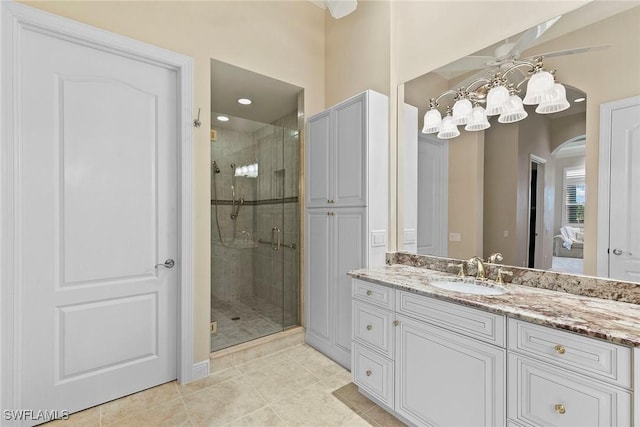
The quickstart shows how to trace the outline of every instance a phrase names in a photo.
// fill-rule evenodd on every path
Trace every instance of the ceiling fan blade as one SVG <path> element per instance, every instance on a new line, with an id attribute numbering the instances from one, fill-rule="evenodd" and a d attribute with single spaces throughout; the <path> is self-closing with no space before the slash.
<path id="1" fill-rule="evenodd" d="M 480 78 L 484 78 L 491 79 L 496 71 L 498 70 L 498 67 L 489 67 L 491 68 L 486 68 L 473 74 L 455 85 L 456 88 L 464 87 L 464 88 L 468 87 L 471 83 Z M 479 85 L 474 85 L 477 86 Z"/>
<path id="2" fill-rule="evenodd" d="M 559 20 L 562 16 L 557 16 L 525 31 L 515 43 L 508 53 L 499 58 L 498 60 L 502 60 L 514 56 L 516 57 L 528 47 L 536 40 L 542 36 L 545 32 Z"/>
<path id="3" fill-rule="evenodd" d="M 553 57 L 566 55 L 570 55 L 584 53 L 590 51 L 604 50 L 612 46 L 612 44 L 602 44 L 604 45 L 599 45 L 583 47 L 579 48 L 574 48 L 557 51 L 545 53 L 540 54 L 531 56 L 525 59 L 526 61 L 530 61 L 538 57 L 548 58 Z"/>
<path id="4" fill-rule="evenodd" d="M 489 63 L 495 60 L 497 58 L 490 56 L 467 56 L 462 58 L 444 66 L 437 69 L 437 72 L 454 72 L 469 71 L 485 67 Z"/>

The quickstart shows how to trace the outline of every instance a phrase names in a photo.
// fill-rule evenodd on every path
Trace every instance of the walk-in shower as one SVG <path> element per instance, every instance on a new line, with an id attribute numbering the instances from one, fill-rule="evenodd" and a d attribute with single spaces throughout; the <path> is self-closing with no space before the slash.
<path id="1" fill-rule="evenodd" d="M 212 124 L 216 131 L 216 140 L 211 142 L 211 286 L 211 319 L 214 324 L 210 350 L 215 351 L 263 336 L 275 333 L 299 324 L 299 262 L 298 145 L 297 116 L 296 111 L 269 124 L 233 117 L 222 125 Z"/>

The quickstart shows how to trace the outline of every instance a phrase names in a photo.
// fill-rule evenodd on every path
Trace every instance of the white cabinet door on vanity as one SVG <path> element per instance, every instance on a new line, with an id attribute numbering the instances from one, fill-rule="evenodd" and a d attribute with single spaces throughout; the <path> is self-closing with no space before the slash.
<path id="1" fill-rule="evenodd" d="M 308 263 L 307 332 L 307 342 L 344 366 L 350 368 L 351 360 L 351 278 L 345 273 L 350 270 L 361 268 L 366 262 L 365 216 L 365 208 L 339 208 L 337 209 L 309 209 L 307 219 L 308 235 L 308 257 L 314 261 Z"/>
<path id="2" fill-rule="evenodd" d="M 425 426 L 487 427 L 504 426 L 506 422 L 505 405 L 505 350 L 404 316 L 396 316 L 399 323 L 396 334 L 395 409 L 397 413 L 413 423 Z"/>

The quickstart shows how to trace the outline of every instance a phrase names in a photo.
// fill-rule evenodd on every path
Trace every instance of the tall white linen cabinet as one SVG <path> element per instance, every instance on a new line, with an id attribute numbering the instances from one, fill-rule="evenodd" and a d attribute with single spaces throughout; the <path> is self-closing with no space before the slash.
<path id="1" fill-rule="evenodd" d="M 305 313 L 306 342 L 350 370 L 351 360 L 351 278 L 345 273 L 354 269 L 384 265 L 387 244 L 388 214 L 388 96 L 368 90 L 309 118 L 307 123 L 306 154 L 306 260 Z"/>

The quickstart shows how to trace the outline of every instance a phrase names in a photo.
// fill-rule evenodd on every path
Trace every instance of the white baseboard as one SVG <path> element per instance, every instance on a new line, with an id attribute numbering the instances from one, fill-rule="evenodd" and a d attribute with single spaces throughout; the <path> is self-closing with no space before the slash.
<path id="1" fill-rule="evenodd" d="M 191 382 L 199 380 L 208 377 L 210 373 L 210 361 L 208 358 L 207 360 L 193 364 L 192 369 Z"/>

